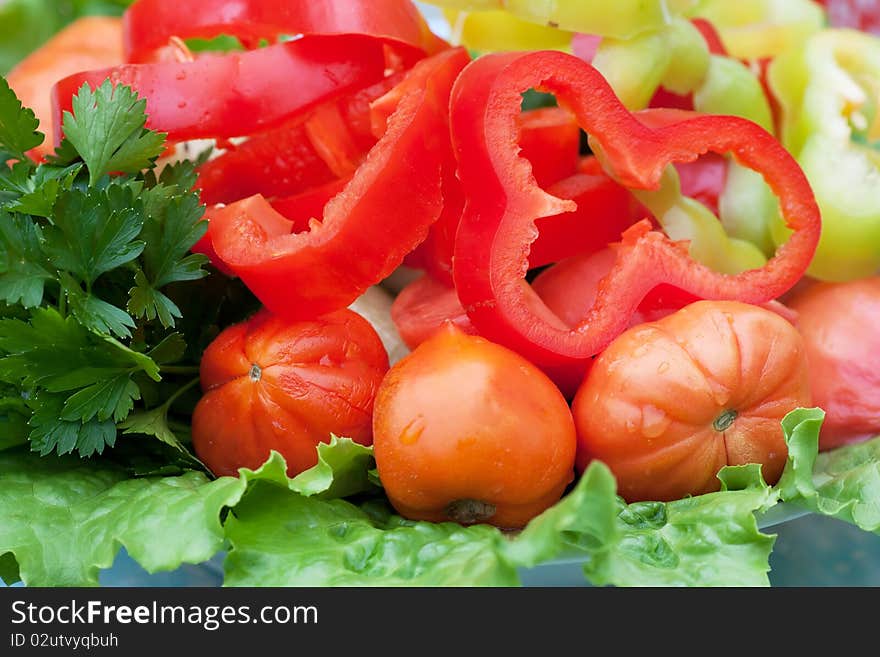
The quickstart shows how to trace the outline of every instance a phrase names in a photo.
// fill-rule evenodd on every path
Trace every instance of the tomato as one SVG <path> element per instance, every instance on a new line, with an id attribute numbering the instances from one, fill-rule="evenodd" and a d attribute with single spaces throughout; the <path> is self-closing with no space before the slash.
<path id="1" fill-rule="evenodd" d="M 575 430 L 570 410 L 560 392 L 542 372 L 514 352 L 479 337 L 466 335 L 450 323 L 391 369 L 377 392 L 373 421 L 374 449 L 379 475 L 389 499 L 400 514 L 410 519 L 467 523 L 485 522 L 504 528 L 518 528 L 559 500 L 574 474 Z"/>
<path id="2" fill-rule="evenodd" d="M 61 31 L 19 63 L 8 75 L 8 82 L 25 107 L 32 108 L 40 122 L 40 129 L 48 139 L 30 153 L 37 159 L 53 151 L 53 113 L 50 93 L 54 84 L 63 78 L 79 71 L 105 67 L 123 63 L 122 19 L 106 17 L 85 17 L 74 22 Z"/>
<path id="3" fill-rule="evenodd" d="M 258 468 L 275 449 L 287 459 L 288 475 L 294 476 L 317 463 L 317 443 L 329 441 L 332 433 L 366 445 L 371 443 L 371 415 L 375 393 L 388 367 L 387 353 L 373 327 L 357 313 L 341 310 L 318 319 L 294 322 L 282 320 L 264 310 L 246 322 L 226 328 L 203 353 L 200 371 L 204 395 L 196 407 L 192 422 L 193 445 L 197 455 L 215 475 L 235 475 L 240 467 Z"/>
<path id="4" fill-rule="evenodd" d="M 799 315 L 798 328 L 805 340 L 814 403 L 826 411 L 826 417 L 820 432 L 820 449 L 827 449 L 880 434 L 880 371 L 877 367 L 877 355 L 880 351 L 880 276 L 843 283 L 820 283 L 803 289 L 791 297 L 789 304 Z"/>
<path id="5" fill-rule="evenodd" d="M 656 322 L 639 325 L 624 332 L 597 358 L 572 403 L 578 434 L 578 468 L 582 471 L 593 458 L 605 462 L 617 477 L 620 493 L 627 501 L 670 500 L 719 490 L 718 470 L 723 466 L 759 463 L 767 483 L 777 482 L 788 456 L 780 421 L 789 411 L 812 404 L 804 341 L 793 326 L 777 314 L 759 307 L 730 301 L 698 301 Z"/>

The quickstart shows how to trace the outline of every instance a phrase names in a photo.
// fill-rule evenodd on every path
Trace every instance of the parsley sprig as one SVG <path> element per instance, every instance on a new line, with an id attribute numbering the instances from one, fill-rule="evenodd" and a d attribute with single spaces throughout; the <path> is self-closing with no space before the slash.
<path id="1" fill-rule="evenodd" d="M 174 405 L 193 391 L 200 345 L 212 335 L 198 319 L 206 313 L 199 305 L 211 294 L 220 302 L 227 284 L 208 284 L 203 290 L 182 292 L 182 286 L 202 285 L 208 259 L 189 250 L 205 234 L 204 209 L 193 187 L 196 181 L 195 162 L 182 162 L 156 171 L 156 162 L 165 150 L 165 135 L 146 129 L 146 104 L 129 87 L 113 87 L 108 80 L 95 90 L 85 84 L 72 101 L 73 112 L 63 115 L 64 139 L 52 157 L 39 165 L 28 159 L 27 152 L 44 141 L 32 111 L 23 107 L 4 79 L 0 77 L 0 427 L 26 425 L 31 448 L 43 454 L 75 452 L 84 457 L 105 452 L 125 433 L 147 434 L 182 451 L 186 445 L 174 433 L 169 415 Z"/>

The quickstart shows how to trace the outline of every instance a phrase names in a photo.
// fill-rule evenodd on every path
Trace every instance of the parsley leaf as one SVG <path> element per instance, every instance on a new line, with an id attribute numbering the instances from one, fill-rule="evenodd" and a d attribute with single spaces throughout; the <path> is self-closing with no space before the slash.
<path id="1" fill-rule="evenodd" d="M 56 451 L 62 455 L 76 450 L 82 457 L 102 453 L 105 447 L 116 443 L 116 423 L 127 417 L 141 397 L 140 389 L 133 377 L 142 372 L 155 381 L 160 380 L 159 367 L 148 355 L 134 351 L 115 340 L 95 335 L 72 317 L 64 318 L 54 309 L 41 308 L 32 312 L 30 322 L 17 319 L 0 319 L 0 380 L 24 390 L 34 391 L 28 402 L 32 408 L 30 440 L 32 448 L 44 455 Z"/>
<path id="2" fill-rule="evenodd" d="M 175 468 L 204 467 L 187 451 L 188 431 L 186 422 L 198 397 L 198 378 L 183 384 L 177 377 L 198 373 L 198 362 L 207 341 L 227 325 L 252 310 L 257 301 L 240 282 L 217 278 L 195 283 L 207 275 L 207 258 L 189 251 L 205 233 L 204 209 L 195 191 L 197 162 L 183 161 L 159 170 L 154 165 L 164 148 L 165 136 L 146 129 L 146 103 L 130 89 L 105 83 L 96 89 L 82 87 L 64 118 L 65 139 L 49 162 L 36 166 L 24 154 L 42 140 L 31 111 L 23 109 L 4 81 L 0 86 L 0 450 L 29 441 L 31 449 L 43 455 L 76 453 L 85 458 L 115 447 L 119 433 L 146 434 L 159 440 L 128 440 L 121 456 L 123 460 L 161 449 Z"/>
<path id="3" fill-rule="evenodd" d="M 176 185 L 172 187 L 160 183 L 144 194 L 147 214 L 140 237 L 146 245 L 143 254 L 143 269 L 135 275 L 135 286 L 130 292 L 128 310 L 136 317 L 150 320 L 158 318 L 164 328 L 175 326 L 175 319 L 182 318 L 181 309 L 159 289 L 172 283 L 196 280 L 206 277 L 207 273 L 202 267 L 209 262 L 204 255 L 189 253 L 190 249 L 207 231 L 207 223 L 202 220 L 204 208 L 195 194 L 175 195 Z"/>
<path id="4" fill-rule="evenodd" d="M 25 152 L 43 143 L 45 137 L 37 131 L 39 123 L 32 110 L 24 108 L 4 77 L 0 76 L 0 150 L 7 152 L 15 159 L 22 161 L 29 161 Z"/>
<path id="5" fill-rule="evenodd" d="M 0 159 L 0 208 L 4 208 L 15 202 L 22 196 L 31 191 L 30 184 L 30 178 L 33 172 L 33 167 L 27 162 L 16 162 L 11 166 L 6 165 L 2 159 Z M 2 151 L 0 151 L 0 158 L 4 157 Z"/>
<path id="6" fill-rule="evenodd" d="M 88 421 L 96 417 L 100 422 L 113 418 L 116 423 L 125 419 L 134 407 L 134 401 L 140 399 L 140 391 L 138 387 L 131 379 L 129 374 L 125 372 L 96 383 L 80 390 L 66 400 L 59 419 L 66 421 Z"/>
<path id="7" fill-rule="evenodd" d="M 0 451 L 25 443 L 28 435 L 27 423 L 30 413 L 25 398 L 16 387 L 6 384 L 0 384 Z"/>
<path id="8" fill-rule="evenodd" d="M 132 189 L 112 184 L 106 190 L 90 189 L 85 192 L 75 188 L 60 196 L 55 205 L 54 226 L 45 230 L 46 251 L 56 267 L 76 275 L 80 281 L 89 286 L 102 274 L 135 260 L 144 250 L 144 243 L 136 239 L 142 229 L 143 219 Z"/>
<path id="9" fill-rule="evenodd" d="M 90 180 L 89 184 L 94 186 L 102 176 L 115 172 L 135 174 L 151 166 L 162 153 L 165 145 L 165 134 L 146 129 L 146 99 L 140 99 L 132 89 L 124 86 L 114 87 L 110 80 L 106 80 L 95 91 L 85 82 L 72 101 L 73 114 L 64 111 L 63 122 L 64 141 L 73 147 L 88 167 Z M 70 148 L 61 144 L 60 159 L 70 155 Z"/>
<path id="10" fill-rule="evenodd" d="M 37 168 L 33 175 L 29 177 L 20 197 L 8 206 L 8 210 L 47 218 L 51 217 L 56 199 L 60 191 L 65 191 L 70 189 L 83 165 L 80 162 L 67 167 L 61 167 L 49 165 L 42 165 Z"/>
<path id="11" fill-rule="evenodd" d="M 66 273 L 62 273 L 60 278 L 62 289 L 74 317 L 85 327 L 99 334 L 112 335 L 126 338 L 131 336 L 131 330 L 136 327 L 135 322 L 127 312 L 93 295 L 83 291 L 79 284 Z"/>
<path id="12" fill-rule="evenodd" d="M 154 380 L 160 380 L 159 367 L 149 356 L 132 350 L 115 340 L 94 335 L 72 317 L 64 318 L 52 308 L 40 308 L 33 311 L 29 322 L 16 319 L 0 320 L 0 353 L 5 354 L 0 361 L 0 381 L 21 385 L 25 389 L 40 387 L 52 392 L 72 391 L 89 386 L 122 373 L 144 372 Z"/>
<path id="13" fill-rule="evenodd" d="M 39 306 L 43 298 L 45 282 L 55 279 L 53 268 L 42 251 L 40 227 L 29 217 L 20 215 L 11 215 L 0 211 L 0 299 L 9 304 L 20 304 L 26 308 Z"/>
<path id="14" fill-rule="evenodd" d="M 115 445 L 117 433 L 115 424 L 110 420 L 103 421 L 92 419 L 86 422 L 59 420 L 64 404 L 64 397 L 57 395 L 42 395 L 35 400 L 39 402 L 30 420 L 31 431 L 30 435 L 31 449 L 45 456 L 53 452 L 63 455 L 77 451 L 81 457 L 89 457 L 96 453 L 101 454 L 107 446 L 111 447 Z"/>

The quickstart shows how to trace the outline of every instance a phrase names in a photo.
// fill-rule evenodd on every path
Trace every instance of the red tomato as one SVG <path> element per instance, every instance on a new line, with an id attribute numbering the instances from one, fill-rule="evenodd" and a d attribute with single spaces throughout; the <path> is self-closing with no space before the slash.
<path id="1" fill-rule="evenodd" d="M 193 443 L 197 456 L 217 475 L 235 475 L 240 467 L 257 468 L 276 450 L 286 458 L 289 476 L 293 476 L 317 464 L 317 443 L 329 441 L 331 433 L 368 445 L 371 441 L 371 414 L 375 393 L 388 367 L 387 353 L 373 327 L 357 313 L 343 309 L 315 320 L 294 322 L 284 321 L 263 310 L 249 321 L 226 328 L 204 352 L 201 364 L 201 381 L 205 394 L 196 407 L 192 423 Z"/>
<path id="2" fill-rule="evenodd" d="M 380 479 L 393 506 L 406 518 L 434 521 L 454 520 L 465 524 L 485 522 L 504 528 L 518 528 L 559 500 L 574 475 L 575 429 L 568 405 L 553 383 L 538 369 L 513 352 L 475 336 L 467 336 L 449 323 L 446 327 L 390 369 L 377 394 L 373 419 L 374 449 Z"/>
<path id="3" fill-rule="evenodd" d="M 806 355 L 803 339 L 792 325 L 778 315 L 760 307 L 726 301 L 699 301 L 658 321 L 637 326 L 623 333 L 597 358 L 572 404 L 578 432 L 578 466 L 582 471 L 593 458 L 605 462 L 617 477 L 620 493 L 627 501 L 668 500 L 720 490 L 717 472 L 722 466 L 759 463 L 767 483 L 778 481 L 788 456 L 780 421 L 790 410 L 811 405 Z"/>
<path id="4" fill-rule="evenodd" d="M 799 330 L 805 341 L 810 370 L 810 379 L 814 403 L 827 412 L 820 434 L 820 449 L 827 449 L 880 434 L 880 370 L 877 366 L 877 355 L 880 351 L 880 276 L 843 283 L 819 283 L 803 289 L 791 297 L 790 306 L 799 313 Z"/>

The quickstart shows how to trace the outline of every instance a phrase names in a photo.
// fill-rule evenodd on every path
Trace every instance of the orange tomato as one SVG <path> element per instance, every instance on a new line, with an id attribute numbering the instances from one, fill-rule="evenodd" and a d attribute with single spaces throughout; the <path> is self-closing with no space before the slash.
<path id="1" fill-rule="evenodd" d="M 722 466 L 760 463 L 767 483 L 777 482 L 786 462 L 787 452 L 780 421 L 791 410 L 811 404 L 806 354 L 802 338 L 791 324 L 777 314 L 755 306 L 725 301 L 698 301 L 658 321 L 637 326 L 623 333 L 597 358 L 572 403 L 578 434 L 578 466 L 582 471 L 593 458 L 605 462 L 616 475 L 620 493 L 627 501 L 670 500 L 719 490 L 721 483 L 715 476 Z"/>
<path id="2" fill-rule="evenodd" d="M 464 334 L 450 323 L 389 370 L 377 394 L 373 420 L 374 448 L 379 475 L 389 499 L 400 514 L 410 519 L 470 523 L 485 522 L 504 528 L 518 528 L 559 500 L 574 474 L 575 431 L 570 409 L 558 389 L 539 369 L 515 353 L 479 337 Z"/>
<path id="3" fill-rule="evenodd" d="M 46 141 L 29 153 L 35 160 L 53 152 L 54 131 L 51 92 L 55 82 L 80 71 L 103 68 L 123 63 L 122 20 L 118 18 L 93 16 L 79 19 L 69 25 L 19 63 L 7 76 L 7 80 L 25 107 L 31 108 L 40 122 L 40 129 L 47 137 Z"/>
<path id="4" fill-rule="evenodd" d="M 877 366 L 877 355 L 880 351 L 880 276 L 843 283 L 820 283 L 802 289 L 791 297 L 788 305 L 799 314 L 798 328 L 805 341 L 814 403 L 827 411 L 821 430 L 819 447 L 823 450 L 869 438 L 880 433 L 880 370 Z"/>
<path id="5" fill-rule="evenodd" d="M 359 315 L 349 310 L 342 310 L 314 320 L 289 322 L 262 311 L 250 320 L 225 329 L 204 352 L 201 363 L 201 382 L 205 394 L 196 406 L 192 422 L 193 445 L 197 455 L 215 475 L 235 475 L 240 467 L 257 468 L 276 450 L 286 458 L 289 476 L 293 476 L 317 464 L 317 443 L 329 442 L 331 433 L 368 445 L 371 441 L 371 414 L 375 393 L 388 367 L 387 353 L 373 327 Z"/>

